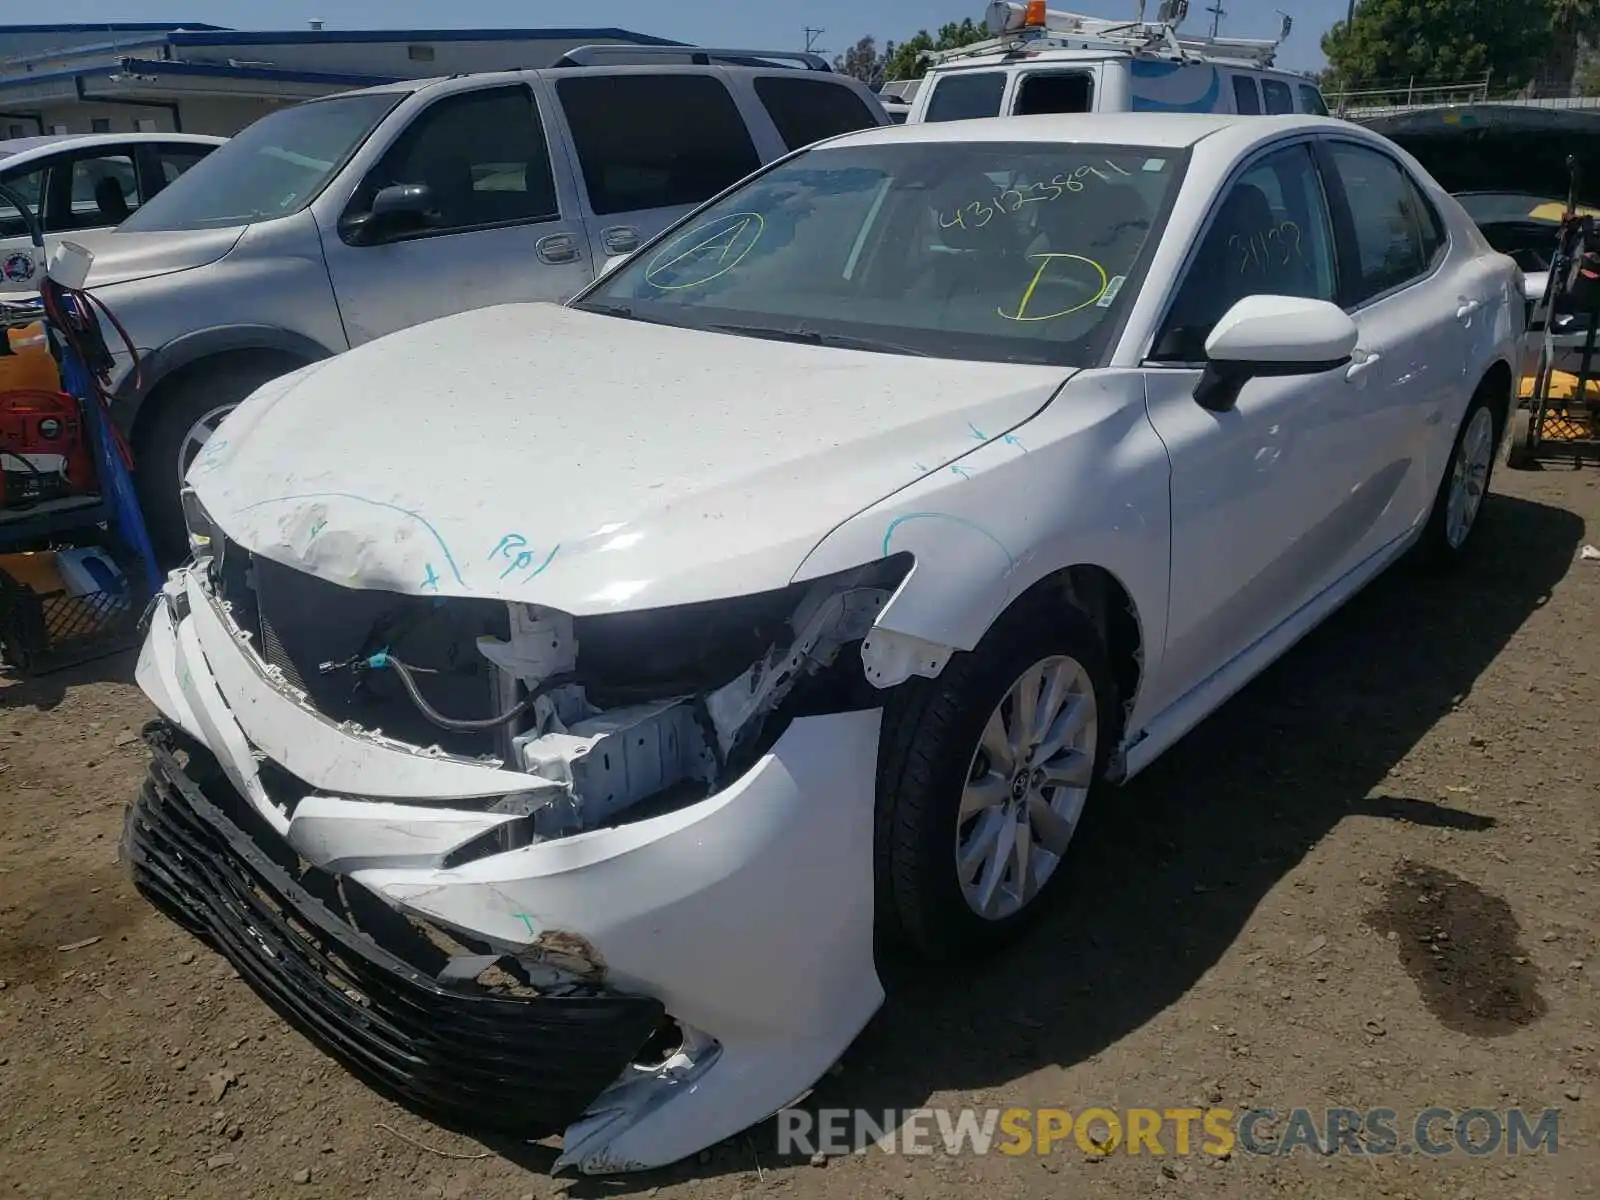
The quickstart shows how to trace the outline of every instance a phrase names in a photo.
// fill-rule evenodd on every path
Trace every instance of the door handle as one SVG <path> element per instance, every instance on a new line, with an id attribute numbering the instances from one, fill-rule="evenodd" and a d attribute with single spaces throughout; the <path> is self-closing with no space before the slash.
<path id="1" fill-rule="evenodd" d="M 636 228 L 625 226 L 612 226 L 601 231 L 601 241 L 607 255 L 630 254 L 640 246 L 640 234 Z"/>
<path id="2" fill-rule="evenodd" d="M 559 265 L 577 261 L 581 256 L 577 238 L 570 234 L 551 234 L 539 240 L 536 246 L 536 254 L 541 261 L 551 265 Z"/>
<path id="3" fill-rule="evenodd" d="M 1351 364 L 1347 369 L 1345 377 L 1347 381 L 1356 381 L 1372 367 L 1381 361 L 1381 354 L 1377 352 L 1367 352 L 1364 358 Z"/>
<path id="4" fill-rule="evenodd" d="M 1483 307 L 1483 300 L 1473 298 L 1461 297 L 1459 306 L 1456 311 L 1456 319 L 1466 322 L 1478 311 Z"/>

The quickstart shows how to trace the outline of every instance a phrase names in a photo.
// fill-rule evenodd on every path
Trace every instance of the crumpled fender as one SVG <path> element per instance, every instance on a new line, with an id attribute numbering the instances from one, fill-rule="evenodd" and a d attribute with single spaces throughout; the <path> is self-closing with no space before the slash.
<path id="1" fill-rule="evenodd" d="M 1140 622 L 1147 675 L 1165 636 L 1170 536 L 1169 460 L 1146 412 L 1140 373 L 1111 369 L 1081 372 L 1040 413 L 1004 437 L 985 442 L 947 468 L 925 477 L 838 526 L 807 556 L 794 580 L 815 579 L 898 551 L 912 553 L 916 564 L 881 613 L 863 651 L 869 677 L 881 687 L 892 686 L 912 674 L 936 676 L 952 652 L 973 649 L 1005 608 L 1040 580 L 1067 566 L 1092 563 L 1110 572 L 1131 595 Z"/>

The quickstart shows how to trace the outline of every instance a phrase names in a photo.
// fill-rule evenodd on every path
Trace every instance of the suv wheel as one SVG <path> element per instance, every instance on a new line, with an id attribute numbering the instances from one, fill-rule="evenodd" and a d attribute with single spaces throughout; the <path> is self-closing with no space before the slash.
<path id="1" fill-rule="evenodd" d="M 175 565 L 188 557 L 188 540 L 179 497 L 185 475 L 198 452 L 225 417 L 257 388 L 299 366 L 293 360 L 273 357 L 219 364 L 213 369 L 200 368 L 169 384 L 147 402 L 155 407 L 135 437 L 135 485 L 152 544 L 163 568 Z"/>

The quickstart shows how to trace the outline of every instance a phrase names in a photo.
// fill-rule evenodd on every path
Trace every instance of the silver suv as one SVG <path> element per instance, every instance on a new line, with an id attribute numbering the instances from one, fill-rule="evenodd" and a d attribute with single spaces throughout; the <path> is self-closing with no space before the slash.
<path id="1" fill-rule="evenodd" d="M 269 379 L 386 334 L 465 309 L 514 301 L 563 300 L 581 289 L 611 257 L 628 253 L 678 217 L 773 159 L 830 135 L 889 121 L 877 98 L 861 83 L 830 71 L 816 56 L 662 48 L 686 64 L 597 66 L 607 47 L 572 50 L 558 67 L 398 83 L 309 102 L 274 113 L 250 126 L 92 245 L 96 258 L 90 284 L 127 329 L 141 356 L 137 373 L 121 357 L 115 410 L 135 446 L 139 491 L 157 548 L 176 560 L 187 548 L 178 489 L 193 456 L 231 408 Z M 773 61 L 799 58 L 805 70 Z"/>

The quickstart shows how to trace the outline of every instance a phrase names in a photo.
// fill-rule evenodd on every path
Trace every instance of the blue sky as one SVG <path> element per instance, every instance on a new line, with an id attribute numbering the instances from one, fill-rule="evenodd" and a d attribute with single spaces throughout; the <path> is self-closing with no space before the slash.
<path id="1" fill-rule="evenodd" d="M 983 16 L 984 0 L 613 0 L 587 4 L 557 3 L 547 0 L 385 0 L 275 0 L 270 4 L 246 4 L 238 0 L 72 0 L 71 5 L 12 10 L 10 20 L 194 20 L 242 28 L 304 28 L 308 18 L 321 17 L 330 28 L 608 25 L 704 44 L 801 48 L 805 25 L 825 28 L 818 45 L 835 52 L 864 35 L 897 40 L 952 19 Z M 1238 36 L 1271 36 L 1277 27 L 1276 7 L 1296 13 L 1296 27 L 1280 61 L 1293 68 L 1320 66 L 1319 35 L 1345 12 L 1345 0 L 1222 0 L 1227 13 L 1222 29 Z M 1075 0 L 1081 10 L 1109 16 L 1132 15 L 1134 0 Z M 1209 28 L 1210 17 L 1200 10 L 1211 0 L 1192 0 L 1193 14 L 1184 28 L 1198 32 Z M 1054 7 L 1073 8 L 1073 2 L 1061 0 Z"/>

